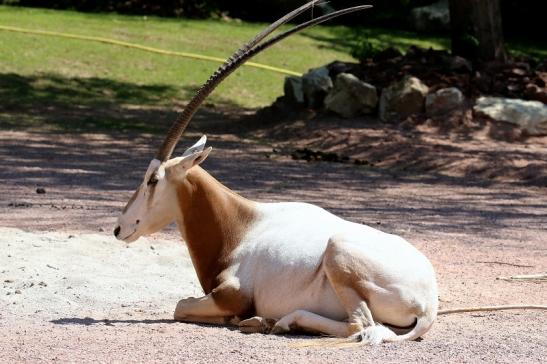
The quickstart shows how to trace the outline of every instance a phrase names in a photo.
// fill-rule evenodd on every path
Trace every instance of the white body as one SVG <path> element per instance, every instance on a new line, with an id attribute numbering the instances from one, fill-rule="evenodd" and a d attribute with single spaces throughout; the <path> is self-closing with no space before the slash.
<path id="1" fill-rule="evenodd" d="M 420 301 L 424 309 L 428 306 L 437 306 L 436 286 L 431 287 L 431 282 L 435 282 L 435 273 L 427 258 L 402 238 L 367 226 L 346 221 L 316 206 L 303 203 L 272 203 L 258 204 L 259 220 L 250 229 L 235 254 L 232 274 L 239 279 L 242 290 L 253 295 L 257 315 L 277 319 L 299 309 L 309 311 L 336 320 L 346 319 L 346 311 L 330 285 L 326 284 L 324 272 L 317 273 L 329 240 L 334 237 L 352 245 L 369 260 L 360 263 L 373 265 L 377 275 L 368 278 L 371 291 L 368 304 L 373 315 L 378 321 L 404 327 L 411 325 L 417 317 L 401 312 L 401 307 L 411 301 Z"/>

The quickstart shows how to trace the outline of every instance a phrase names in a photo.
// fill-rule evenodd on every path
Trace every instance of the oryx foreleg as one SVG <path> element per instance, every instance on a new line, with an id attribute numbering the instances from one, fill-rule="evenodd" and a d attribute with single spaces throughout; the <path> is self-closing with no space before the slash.
<path id="1" fill-rule="evenodd" d="M 210 293 L 202 297 L 195 298 L 191 297 L 180 300 L 175 308 L 174 319 L 178 321 L 215 324 L 230 324 L 237 325 L 240 321 L 239 316 L 247 312 L 250 306 L 249 300 L 240 292 L 238 288 L 228 284 L 221 284 Z"/>

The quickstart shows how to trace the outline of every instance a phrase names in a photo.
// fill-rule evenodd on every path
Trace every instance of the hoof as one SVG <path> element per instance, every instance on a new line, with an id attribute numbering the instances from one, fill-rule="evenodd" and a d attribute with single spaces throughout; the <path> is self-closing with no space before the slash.
<path id="1" fill-rule="evenodd" d="M 239 323 L 239 330 L 244 333 L 261 333 L 265 334 L 270 332 L 275 324 L 275 320 L 271 319 L 267 319 L 260 317 L 256 316 L 249 319 L 244 320 Z"/>
<path id="2" fill-rule="evenodd" d="M 384 326 L 380 325 L 376 325 L 372 326 L 366 328 L 360 333 L 353 335 L 357 337 L 362 344 L 367 344 L 372 346 L 382 344 L 380 343 L 392 341 L 396 338 L 396 334 Z"/>
<path id="3" fill-rule="evenodd" d="M 278 335 L 287 333 L 291 330 L 290 329 L 289 327 L 284 327 L 284 326 L 279 324 L 279 321 L 277 324 L 276 323 L 272 329 L 271 328 L 270 334 Z"/>

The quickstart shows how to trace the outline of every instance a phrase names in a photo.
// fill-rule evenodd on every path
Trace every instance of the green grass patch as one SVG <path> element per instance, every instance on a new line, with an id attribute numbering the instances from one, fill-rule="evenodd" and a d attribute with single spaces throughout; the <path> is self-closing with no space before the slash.
<path id="1" fill-rule="evenodd" d="M 539 44 L 535 42 L 526 40 L 509 38 L 511 39 L 506 40 L 506 45 L 512 55 L 517 56 L 521 56 L 532 57 L 538 60 L 543 60 L 547 59 L 547 43 Z"/>
<path id="2" fill-rule="evenodd" d="M 40 74 L 55 74 L 68 78 L 81 78 L 94 77 L 142 85 L 167 85 L 176 87 L 180 91 L 161 101 L 162 105 L 170 105 L 176 100 L 187 100 L 193 90 L 204 82 L 219 64 L 215 63 L 149 53 L 138 50 L 86 41 L 0 31 L 0 73 L 13 73 L 24 76 Z M 87 14 L 65 11 L 4 7 L 0 7 L 0 24 L 27 28 L 110 38 L 173 51 L 188 52 L 224 58 L 261 30 L 264 24 L 230 23 L 220 21 L 152 18 L 103 14 Z M 253 61 L 296 71 L 303 72 L 310 68 L 330 62 L 336 59 L 352 60 L 347 53 L 327 46 L 328 42 L 318 41 L 315 37 L 327 37 L 330 31 L 319 27 L 310 31 L 315 36 L 298 35 L 287 40 L 258 56 Z M 233 104 L 251 108 L 268 104 L 282 93 L 283 75 L 262 70 L 244 67 L 231 76 L 216 92 L 211 100 L 216 103 L 230 100 Z"/>

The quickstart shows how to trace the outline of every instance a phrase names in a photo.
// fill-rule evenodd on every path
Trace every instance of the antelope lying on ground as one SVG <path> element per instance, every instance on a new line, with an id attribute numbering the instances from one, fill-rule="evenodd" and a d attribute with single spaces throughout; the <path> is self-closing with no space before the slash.
<path id="1" fill-rule="evenodd" d="M 124 209 L 114 233 L 117 238 L 129 243 L 144 235 L 152 234 L 175 220 L 188 247 L 205 296 L 180 300 L 175 309 L 175 320 L 191 322 L 236 324 L 245 332 L 285 333 L 294 328 L 341 337 L 350 337 L 373 343 L 416 339 L 428 331 L 436 317 L 438 304 L 435 272 L 427 258 L 402 238 L 369 227 L 344 220 L 316 206 L 304 203 L 261 203 L 248 200 L 226 188 L 199 166 L 210 153 L 211 148 L 205 148 L 205 136 L 184 152 L 181 157 L 170 159 L 174 147 L 199 105 L 225 77 L 255 54 L 299 30 L 345 13 L 366 8 L 362 6 L 339 11 L 304 23 L 264 42 L 259 42 L 282 24 L 314 5 L 317 1 L 312 1 L 274 23 L 232 56 L 203 86 L 172 126 L 163 144 L 149 166 L 142 183 Z M 395 327 L 404 334 L 398 335 L 386 326 Z"/>

